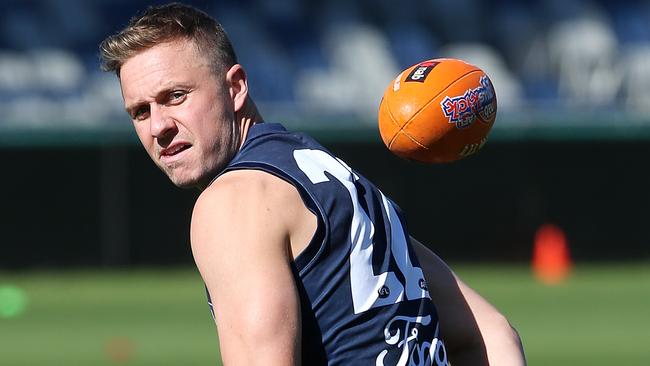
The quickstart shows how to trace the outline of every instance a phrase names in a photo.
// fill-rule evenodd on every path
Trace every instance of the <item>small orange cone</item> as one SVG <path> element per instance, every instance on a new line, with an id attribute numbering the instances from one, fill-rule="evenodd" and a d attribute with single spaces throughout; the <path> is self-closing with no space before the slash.
<path id="1" fill-rule="evenodd" d="M 571 271 L 572 263 L 566 238 L 564 232 L 557 226 L 550 224 L 545 224 L 538 229 L 535 236 L 532 264 L 533 272 L 538 280 L 549 285 L 554 285 L 563 282 L 569 275 Z"/>

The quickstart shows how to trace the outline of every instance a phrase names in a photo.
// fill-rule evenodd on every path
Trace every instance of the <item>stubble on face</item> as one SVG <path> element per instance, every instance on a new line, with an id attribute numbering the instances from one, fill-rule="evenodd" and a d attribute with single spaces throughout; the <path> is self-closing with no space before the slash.
<path id="1" fill-rule="evenodd" d="M 175 185 L 183 188 L 196 187 L 203 189 L 218 172 L 222 170 L 235 153 L 234 138 L 237 134 L 234 128 L 234 112 L 225 81 L 215 77 L 215 70 L 192 42 L 180 40 L 157 45 L 138 54 L 125 62 L 121 70 L 121 85 L 127 111 L 131 114 L 141 105 L 150 112 L 142 121 L 134 117 L 135 129 L 144 147 L 152 159 L 168 176 Z"/>

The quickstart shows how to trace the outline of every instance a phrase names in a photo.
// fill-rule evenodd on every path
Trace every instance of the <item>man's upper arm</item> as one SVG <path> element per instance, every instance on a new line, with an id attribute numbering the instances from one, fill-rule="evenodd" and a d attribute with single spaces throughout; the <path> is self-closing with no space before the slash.
<path id="1" fill-rule="evenodd" d="M 300 308 L 296 287 L 290 266 L 291 258 L 289 247 L 291 210 L 287 210 L 287 200 L 292 201 L 291 197 L 282 197 L 288 192 L 277 185 L 286 183 L 265 173 L 257 171 L 235 171 L 222 176 L 199 197 L 193 213 L 191 233 L 192 248 L 196 263 L 211 295 L 215 313 L 223 361 L 227 365 L 255 365 L 262 361 L 264 365 L 294 365 L 300 363 Z"/>
<path id="2" fill-rule="evenodd" d="M 451 270 L 438 256 L 416 240 L 411 238 L 412 244 L 425 275 L 430 293 L 436 307 L 440 323 L 441 334 L 444 340 L 452 361 L 460 356 L 466 356 L 470 353 L 466 349 L 472 347 L 475 357 L 470 364 L 483 365 L 488 363 L 482 337 L 472 310 L 460 289 L 456 278 Z M 462 364 L 457 361 L 453 364 Z"/>

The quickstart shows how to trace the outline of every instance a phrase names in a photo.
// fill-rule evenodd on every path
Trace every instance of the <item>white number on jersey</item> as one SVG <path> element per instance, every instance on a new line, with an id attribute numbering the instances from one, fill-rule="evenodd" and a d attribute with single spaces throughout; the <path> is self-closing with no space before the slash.
<path id="1" fill-rule="evenodd" d="M 373 270 L 373 259 L 375 228 L 372 221 L 360 203 L 355 183 L 359 179 L 345 163 L 320 150 L 303 149 L 294 151 L 294 157 L 298 166 L 314 184 L 330 181 L 324 173 L 327 172 L 339 181 L 349 192 L 353 211 L 350 235 L 351 248 L 350 255 L 350 277 L 352 297 L 355 314 L 361 313 L 375 307 L 398 303 L 402 301 L 429 297 L 423 273 L 421 268 L 413 266 L 408 251 L 407 238 L 398 216 L 393 206 L 381 192 L 383 211 L 390 224 L 390 237 L 386 239 L 387 244 L 385 253 L 378 253 L 384 256 L 384 263 L 391 263 L 390 256 L 398 266 L 376 275 Z M 400 272 L 405 283 L 401 282 L 396 274 Z"/>

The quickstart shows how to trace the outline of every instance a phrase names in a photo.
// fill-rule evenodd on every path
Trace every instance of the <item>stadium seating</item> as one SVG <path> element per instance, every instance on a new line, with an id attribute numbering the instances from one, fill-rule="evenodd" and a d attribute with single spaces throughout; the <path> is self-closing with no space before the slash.
<path id="1" fill-rule="evenodd" d="M 427 58 L 442 57 L 462 57 L 485 69 L 493 78 L 502 111 L 516 111 L 538 105 L 587 110 L 602 108 L 636 111 L 647 110 L 649 96 L 650 2 L 642 0 L 625 2 L 609 0 L 487 0 L 444 0 L 420 1 L 360 0 L 354 1 L 280 0 L 271 2 L 262 0 L 186 1 L 204 9 L 222 22 L 232 38 L 241 61 L 248 70 L 253 96 L 259 104 L 281 118 L 290 114 L 349 116 L 372 122 L 380 96 L 387 83 L 402 69 Z M 123 27 L 132 15 L 145 8 L 149 1 L 93 0 L 30 1 L 8 0 L 0 4 L 0 124 L 28 124 L 38 126 L 53 122 L 99 126 L 124 117 L 114 79 L 98 71 L 97 45 L 105 36 Z"/>

